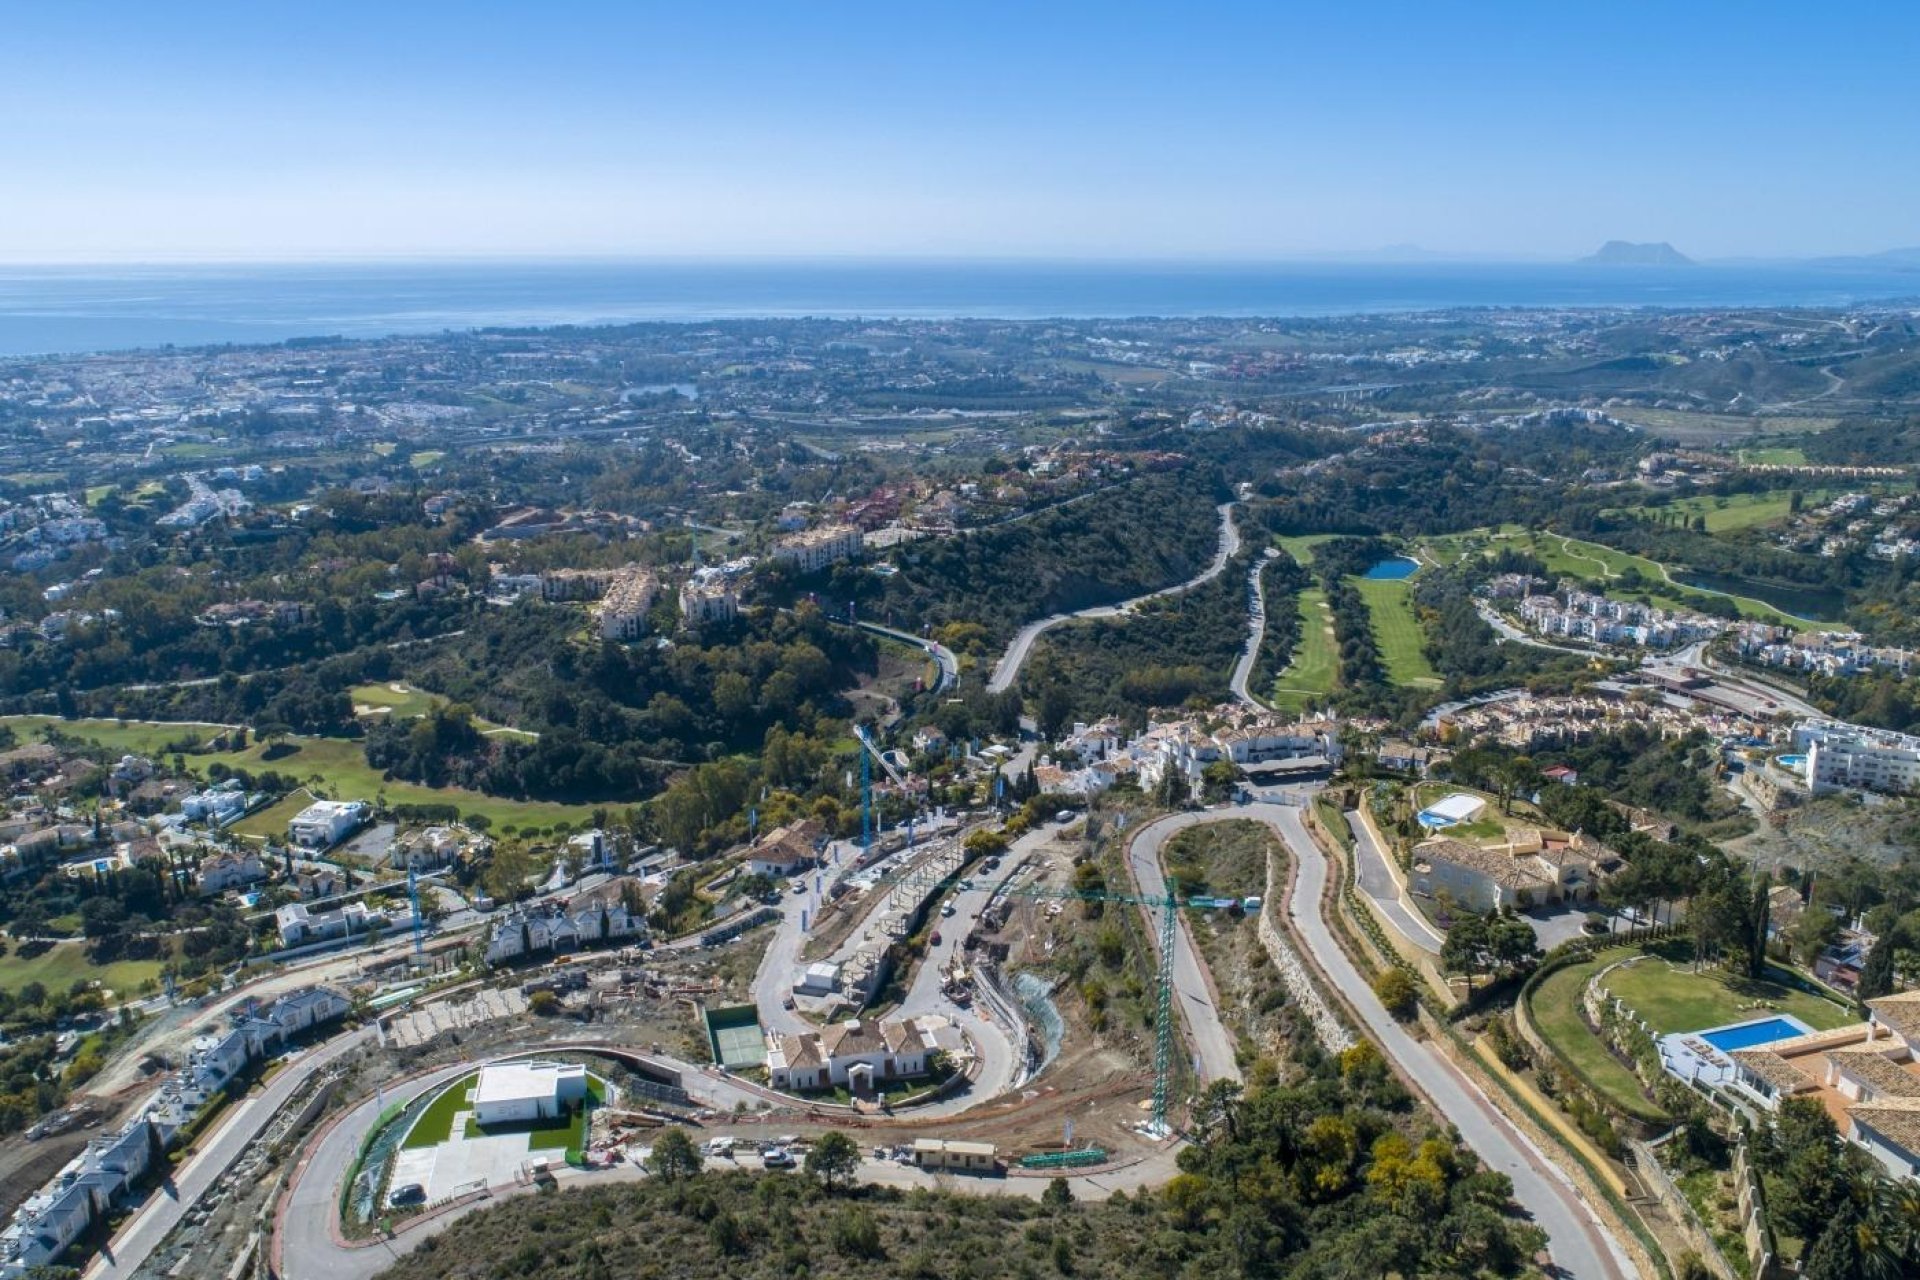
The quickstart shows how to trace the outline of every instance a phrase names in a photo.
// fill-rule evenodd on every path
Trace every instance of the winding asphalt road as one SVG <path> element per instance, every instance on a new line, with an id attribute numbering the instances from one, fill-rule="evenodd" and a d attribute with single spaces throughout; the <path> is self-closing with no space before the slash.
<path id="1" fill-rule="evenodd" d="M 1221 523 L 1220 542 L 1214 559 L 1207 569 L 1186 582 L 1111 605 L 1096 606 L 1075 612 L 1052 615 L 1028 624 L 1019 631 L 997 663 L 987 684 L 988 693 L 1003 692 L 1013 684 L 1035 641 L 1045 631 L 1074 620 L 1111 618 L 1125 614 L 1139 605 L 1159 598 L 1181 594 L 1207 582 L 1222 572 L 1228 560 L 1240 549 L 1240 535 L 1232 517 L 1233 504 L 1229 502 L 1217 507 Z"/>
<path id="2" fill-rule="evenodd" d="M 1230 683 L 1230 689 L 1235 698 L 1244 704 L 1265 709 L 1265 705 L 1250 693 L 1248 684 L 1264 638 L 1266 623 L 1263 572 L 1267 562 L 1279 554 L 1277 549 L 1269 548 L 1263 558 L 1256 561 L 1249 575 L 1250 600 L 1249 613 L 1249 635 L 1243 652 L 1235 667 Z"/>
<path id="3" fill-rule="evenodd" d="M 1570 1182 L 1435 1046 L 1417 1040 L 1387 1013 L 1338 944 L 1320 910 L 1329 878 L 1328 862 L 1307 833 L 1299 809 L 1291 805 L 1255 804 L 1174 815 L 1143 826 L 1129 844 L 1128 859 L 1142 896 L 1166 893 L 1160 858 L 1167 837 L 1201 823 L 1245 819 L 1261 820 L 1275 830 L 1292 854 L 1293 882 L 1287 907 L 1289 923 L 1328 978 L 1350 1001 L 1370 1035 L 1489 1168 L 1509 1175 L 1515 1200 L 1550 1237 L 1553 1256 L 1563 1275 L 1579 1280 L 1629 1280 L 1637 1274 L 1615 1240 Z M 278 1226 L 287 1280 L 367 1280 L 426 1236 L 438 1233 L 484 1200 L 416 1225 L 391 1245 L 345 1248 L 333 1236 L 339 1188 L 364 1135 L 385 1104 L 404 1100 L 472 1068 L 466 1064 L 437 1071 L 353 1108 L 312 1147 Z M 1231 1042 L 1211 997 L 1205 972 L 1183 919 L 1175 935 L 1176 998 L 1206 1078 L 1237 1077 Z M 1163 1152 L 1117 1179 L 1136 1187 L 1157 1185 L 1174 1167 Z M 1035 1191 L 1008 1181 L 959 1179 L 954 1189 L 995 1195 Z M 918 1177 L 879 1166 L 863 1165 L 863 1181 Z M 1111 1192 L 1102 1174 L 1085 1187 L 1095 1197 Z M 639 1176 L 625 1168 L 593 1178 Z"/>
<path id="4" fill-rule="evenodd" d="M 1416 1039 L 1387 1012 L 1337 942 L 1320 910 L 1328 878 L 1328 863 L 1307 832 L 1299 810 L 1287 806 L 1250 805 L 1236 813 L 1261 818 L 1276 829 L 1294 857 L 1294 882 L 1287 909 L 1291 925 L 1307 942 L 1309 952 L 1356 1009 L 1377 1044 L 1414 1082 L 1488 1168 L 1505 1173 L 1512 1179 L 1514 1199 L 1549 1236 L 1554 1260 L 1563 1274 L 1581 1280 L 1631 1280 L 1637 1273 L 1611 1234 L 1586 1205 L 1568 1177 L 1500 1113 L 1493 1103 L 1434 1046 Z"/>
<path id="5" fill-rule="evenodd" d="M 1206 968 L 1193 941 L 1184 913 L 1176 913 L 1173 971 L 1174 993 L 1205 1080 L 1242 1078 L 1235 1056 L 1235 1041 L 1222 1022 L 1210 988 Z M 1201 824 L 1238 815 L 1218 812 L 1188 812 L 1161 818 L 1140 828 L 1128 845 L 1129 866 L 1142 897 L 1164 897 L 1167 891 L 1161 854 L 1167 840 L 1179 832 Z M 1158 908 L 1144 908 L 1150 933 L 1157 947 L 1161 913 Z"/>
<path id="6" fill-rule="evenodd" d="M 234 1103 L 175 1181 L 165 1184 L 125 1223 L 83 1273 L 85 1280 L 113 1280 L 132 1275 L 301 1087 L 316 1072 L 371 1037 L 372 1031 L 363 1030 L 335 1037 L 289 1063 L 265 1086 Z"/>
<path id="7" fill-rule="evenodd" d="M 924 649 L 937 665 L 939 674 L 934 693 L 943 692 L 957 684 L 959 671 L 957 657 L 953 652 L 944 646 L 901 630 L 875 623 L 862 621 L 855 624 L 859 629 L 897 640 Z"/>

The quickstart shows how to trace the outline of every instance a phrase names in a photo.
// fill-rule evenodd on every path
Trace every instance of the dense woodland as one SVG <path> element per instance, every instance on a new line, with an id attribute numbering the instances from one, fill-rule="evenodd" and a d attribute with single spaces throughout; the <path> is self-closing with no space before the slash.
<path id="1" fill-rule="evenodd" d="M 1023 701 L 1047 739 L 1055 739 L 1076 720 L 1091 721 L 1112 713 L 1143 728 L 1148 710 L 1194 704 L 1212 705 L 1230 698 L 1229 680 L 1246 641 L 1247 578 L 1256 553 L 1242 551 L 1217 576 L 1197 588 L 1148 603 L 1125 617 L 1075 623 L 1049 631 L 1038 643 L 1021 675 Z"/>
<path id="2" fill-rule="evenodd" d="M 896 556 L 899 573 L 883 580 L 852 566 L 835 569 L 820 592 L 826 600 L 859 599 L 864 616 L 919 627 L 955 622 L 979 625 L 998 643 L 1035 618 L 1129 598 L 1185 580 L 1207 565 L 1219 545 L 1219 517 L 1214 506 L 1224 498 L 1217 477 L 1202 469 L 1185 467 L 1118 484 L 1080 501 L 966 536 L 907 544 Z"/>

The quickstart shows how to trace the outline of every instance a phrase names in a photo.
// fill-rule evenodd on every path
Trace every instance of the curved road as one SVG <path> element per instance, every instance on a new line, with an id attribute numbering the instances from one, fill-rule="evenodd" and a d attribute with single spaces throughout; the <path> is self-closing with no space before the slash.
<path id="1" fill-rule="evenodd" d="M 1174 994 L 1205 1080 L 1242 1078 L 1236 1061 L 1234 1037 L 1224 1026 L 1212 997 L 1207 971 L 1195 945 L 1183 913 L 1176 913 L 1173 971 Z M 1167 838 L 1199 824 L 1239 816 L 1233 813 L 1193 812 L 1170 815 L 1142 826 L 1128 844 L 1129 867 L 1142 897 L 1164 897 L 1167 892 L 1161 853 Z M 1143 908 L 1156 946 L 1160 924 L 1160 911 L 1154 908 Z"/>
<path id="2" fill-rule="evenodd" d="M 1505 1173 L 1512 1179 L 1514 1200 L 1549 1234 L 1555 1261 L 1564 1276 L 1604 1280 L 1628 1280 L 1637 1273 L 1607 1229 L 1587 1207 L 1569 1178 L 1499 1112 L 1495 1105 L 1434 1046 L 1418 1040 L 1389 1015 L 1338 944 L 1320 910 L 1328 878 L 1327 861 L 1309 835 L 1297 808 L 1250 804 L 1237 812 L 1263 819 L 1276 829 L 1292 854 L 1294 882 L 1287 906 L 1290 924 L 1307 942 L 1309 952 L 1358 1012 L 1383 1053 L 1401 1067 L 1488 1168 Z"/>
<path id="3" fill-rule="evenodd" d="M 993 693 L 1003 692 L 1013 684 L 1034 642 L 1045 631 L 1073 620 L 1109 618 L 1122 615 L 1139 605 L 1159 598 L 1183 593 L 1205 583 L 1222 572 L 1228 560 L 1240 549 L 1240 536 L 1232 517 L 1233 504 L 1229 502 L 1218 507 L 1221 524 L 1220 543 L 1214 559 L 1207 569 L 1186 582 L 1110 605 L 1095 606 L 1075 612 L 1053 615 L 1028 624 L 1019 631 L 997 663 L 987 684 L 987 691 Z"/>
<path id="4" fill-rule="evenodd" d="M 959 671 L 957 657 L 945 646 L 901 630 L 875 623 L 861 621 L 854 624 L 857 628 L 879 635 L 898 640 L 925 650 L 938 666 L 939 676 L 934 692 L 943 692 L 957 683 Z"/>
<path id="5" fill-rule="evenodd" d="M 1436 1048 L 1416 1039 L 1387 1013 L 1336 941 L 1320 910 L 1329 877 L 1327 861 L 1307 832 L 1298 807 L 1260 803 L 1170 816 L 1143 826 L 1129 843 L 1128 860 L 1143 896 L 1166 893 L 1159 855 L 1168 835 L 1202 823 L 1243 819 L 1265 821 L 1291 852 L 1293 879 L 1287 907 L 1289 923 L 1333 985 L 1347 997 L 1379 1047 L 1417 1086 L 1487 1167 L 1510 1176 L 1514 1199 L 1550 1237 L 1561 1274 L 1580 1280 L 1629 1280 L 1637 1274 L 1610 1233 L 1583 1202 L 1573 1183 Z M 366 1280 L 418 1243 L 488 1201 L 478 1200 L 407 1229 L 395 1243 L 348 1249 L 333 1236 L 341 1181 L 383 1104 L 402 1101 L 473 1068 L 464 1063 L 406 1083 L 380 1099 L 364 1099 L 313 1145 L 296 1179 L 278 1227 L 287 1280 Z M 1196 950 L 1182 920 L 1176 934 L 1175 993 L 1206 1077 L 1237 1077 L 1230 1039 L 1220 1021 Z M 1165 1152 L 1133 1168 L 1084 1180 L 1086 1192 L 1101 1197 L 1122 1181 L 1137 1187 L 1155 1185 L 1174 1169 Z M 990 1194 L 1037 1193 L 1041 1179 L 1031 1188 L 1013 1181 L 956 1179 L 956 1189 Z M 890 1181 L 909 1175 L 863 1163 L 862 1179 Z M 639 1176 L 625 1166 L 593 1177 Z"/>
<path id="6" fill-rule="evenodd" d="M 200 1140 L 198 1154 L 126 1221 L 84 1271 L 85 1280 L 113 1280 L 133 1274 L 243 1152 L 312 1074 L 373 1036 L 365 1029 L 334 1037 L 287 1064 L 266 1085 L 241 1097 L 228 1111 L 211 1135 Z"/>
<path id="7" fill-rule="evenodd" d="M 1277 548 L 1269 548 L 1262 559 L 1256 561 L 1249 574 L 1250 599 L 1249 612 L 1249 633 L 1245 648 L 1235 667 L 1230 683 L 1232 695 L 1242 703 L 1264 710 L 1266 705 L 1249 693 L 1248 683 L 1263 643 L 1266 623 L 1263 572 L 1267 562 L 1279 555 Z"/>

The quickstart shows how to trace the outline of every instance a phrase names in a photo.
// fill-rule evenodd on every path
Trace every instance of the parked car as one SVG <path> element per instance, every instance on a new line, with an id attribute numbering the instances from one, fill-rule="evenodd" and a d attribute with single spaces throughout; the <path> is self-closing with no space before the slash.
<path id="1" fill-rule="evenodd" d="M 793 1155 L 784 1148 L 776 1146 L 770 1148 L 762 1153 L 762 1159 L 763 1167 L 769 1169 L 786 1169 L 795 1167 L 796 1161 Z"/>
<path id="2" fill-rule="evenodd" d="M 939 914 L 944 918 L 951 918 L 956 914 L 956 910 L 951 902 L 942 904 Z"/>
<path id="3" fill-rule="evenodd" d="M 424 1186 L 417 1182 L 400 1184 L 390 1191 L 387 1199 L 390 1206 L 397 1207 L 424 1203 L 426 1195 Z"/>

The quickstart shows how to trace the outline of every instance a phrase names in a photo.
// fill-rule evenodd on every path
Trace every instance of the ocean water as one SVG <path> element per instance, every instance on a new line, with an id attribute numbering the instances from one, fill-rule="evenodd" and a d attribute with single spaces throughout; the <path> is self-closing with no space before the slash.
<path id="1" fill-rule="evenodd" d="M 147 267 L 0 267 L 0 355 L 270 341 L 317 336 L 367 337 L 471 328 L 756 317 L 1009 318 L 1326 316 L 1458 308 L 1834 306 L 1889 299 L 1920 299 L 1920 269 L 1796 264 L 1655 269 L 1543 264 L 1327 264 L 1189 265 L 914 262 L 571 262 Z"/>

